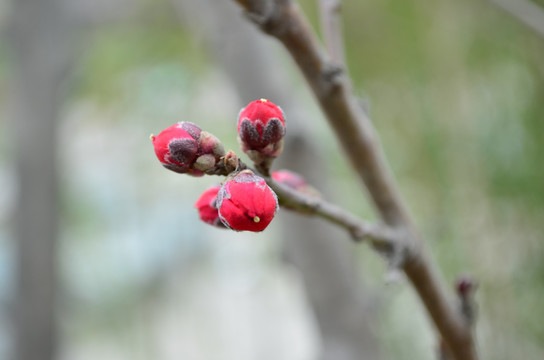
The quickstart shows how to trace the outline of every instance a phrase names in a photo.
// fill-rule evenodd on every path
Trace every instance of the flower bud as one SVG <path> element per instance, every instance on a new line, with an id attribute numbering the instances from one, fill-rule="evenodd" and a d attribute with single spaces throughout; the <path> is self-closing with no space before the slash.
<path id="1" fill-rule="evenodd" d="M 457 292 L 461 298 L 468 298 L 476 288 L 476 283 L 470 278 L 466 276 L 465 276 L 458 278 L 455 284 L 455 287 Z"/>
<path id="2" fill-rule="evenodd" d="M 283 139 L 286 129 L 283 111 L 278 106 L 266 99 L 260 99 L 250 103 L 240 111 L 238 118 L 238 140 L 243 151 L 257 164 L 263 164 L 266 160 L 279 156 L 283 150 Z"/>
<path id="3" fill-rule="evenodd" d="M 224 183 L 217 195 L 217 207 L 219 211 L 219 217 L 224 225 L 234 230 L 259 232 L 264 230 L 273 219 L 278 209 L 278 200 L 276 195 L 261 177 L 257 176 L 250 170 L 243 170 L 235 175 Z"/>
<path id="4" fill-rule="evenodd" d="M 208 189 L 201 194 L 199 198 L 195 203 L 194 206 L 198 209 L 200 218 L 205 223 L 219 227 L 224 227 L 219 217 L 218 211 L 216 205 L 217 194 L 221 188 L 218 184 Z"/>
<path id="5" fill-rule="evenodd" d="M 239 159 L 237 155 L 234 151 L 230 150 L 229 151 L 228 150 L 223 158 L 223 160 L 224 166 L 227 171 L 228 175 L 229 174 L 233 172 L 238 168 L 240 164 Z"/>
<path id="6" fill-rule="evenodd" d="M 195 176 L 201 176 L 205 173 L 214 173 L 214 169 L 219 160 L 225 153 L 221 142 L 213 135 L 201 130 L 197 125 L 189 122 L 181 122 L 167 128 L 156 136 L 151 136 L 157 157 L 163 166 L 173 171 L 180 173 L 186 173 Z"/>
<path id="7" fill-rule="evenodd" d="M 291 188 L 297 190 L 305 189 L 308 185 L 305 179 L 300 175 L 294 172 L 287 170 L 280 170 L 278 171 L 272 172 L 271 176 L 275 180 Z"/>
<path id="8" fill-rule="evenodd" d="M 321 194 L 313 187 L 307 183 L 306 179 L 301 175 L 297 173 L 287 170 L 281 170 L 273 172 L 271 175 L 274 180 L 302 193 L 306 195 L 320 198 Z"/>

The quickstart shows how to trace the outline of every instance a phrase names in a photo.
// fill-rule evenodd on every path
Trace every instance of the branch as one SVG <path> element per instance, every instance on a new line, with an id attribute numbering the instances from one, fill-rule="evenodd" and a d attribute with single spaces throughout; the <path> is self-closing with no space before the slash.
<path id="1" fill-rule="evenodd" d="M 528 27 L 535 31 L 539 36 L 544 37 L 544 10 L 538 5 L 528 0 L 488 0 L 498 6 L 503 10 L 511 15 Z"/>
<path id="2" fill-rule="evenodd" d="M 326 44 L 328 52 L 331 58 L 331 60 L 346 67 L 343 39 L 340 16 L 341 4 L 341 0 L 320 0 L 321 25 L 325 44 Z"/>
<path id="3" fill-rule="evenodd" d="M 373 247 L 385 254 L 390 255 L 398 248 L 402 240 L 403 233 L 387 225 L 372 224 L 364 221 L 355 215 L 340 207 L 324 200 L 317 196 L 311 196 L 296 190 L 274 180 L 271 176 L 255 170 L 248 166 L 241 160 L 237 156 L 234 152 L 229 151 L 216 166 L 211 170 L 210 174 L 227 176 L 235 171 L 248 169 L 262 176 L 278 197 L 280 204 L 290 209 L 298 212 L 304 214 L 317 216 L 327 220 L 347 230 L 355 241 L 360 241 L 366 239 L 370 241 Z"/>
<path id="4" fill-rule="evenodd" d="M 246 4 L 247 16 L 259 25 L 263 31 L 278 38 L 290 52 L 318 99 L 321 106 L 342 144 L 355 170 L 367 186 L 377 208 L 387 224 L 394 225 L 402 225 L 407 217 L 407 213 L 393 181 L 369 119 L 361 110 L 357 100 L 350 93 L 349 81 L 338 66 L 330 62 L 320 47 L 318 40 L 304 17 L 297 7 L 290 0 L 269 0 L 265 1 L 245 0 L 236 0 L 240 3 Z"/>
<path id="5" fill-rule="evenodd" d="M 349 232 L 354 240 L 359 241 L 365 239 L 369 239 L 373 246 L 385 252 L 391 251 L 399 240 L 399 234 L 393 229 L 385 225 L 372 224 L 364 221 L 340 207 L 330 203 L 318 197 L 307 195 L 281 184 L 270 177 L 266 179 L 267 184 L 273 189 L 278 196 L 280 204 L 298 212 L 305 214 L 318 216 L 344 228 Z"/>
<path id="6" fill-rule="evenodd" d="M 403 241 L 398 243 L 401 247 L 392 254 L 403 254 L 399 263 L 412 283 L 453 357 L 458 360 L 473 360 L 477 358 L 470 326 L 446 294 L 433 262 L 424 247 L 419 235 L 412 222 L 392 177 L 383 152 L 370 121 L 351 93 L 349 80 L 338 67 L 331 63 L 324 53 L 315 35 L 298 7 L 289 0 L 235 0 L 246 9 L 246 15 L 265 32 L 277 38 L 287 49 L 297 64 L 312 89 L 346 153 L 353 167 L 366 186 L 379 214 L 387 225 L 403 233 Z"/>

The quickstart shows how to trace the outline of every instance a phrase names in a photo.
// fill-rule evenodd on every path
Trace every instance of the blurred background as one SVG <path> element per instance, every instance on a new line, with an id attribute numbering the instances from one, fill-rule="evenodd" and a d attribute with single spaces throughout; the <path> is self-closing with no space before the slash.
<path id="1" fill-rule="evenodd" d="M 222 180 L 214 177 L 192 178 L 164 170 L 156 159 L 148 136 L 178 121 L 192 121 L 219 137 L 228 148 L 237 150 L 235 122 L 240 107 L 262 96 L 284 107 L 288 120 L 287 149 L 279 165 L 297 169 L 334 201 L 366 219 L 376 219 L 365 193 L 351 171 L 305 83 L 282 47 L 250 26 L 232 1 L 192 0 L 88 1 L 80 0 L 4 0 L 0 2 L 0 187 L 0 359 L 34 360 L 261 359 L 309 360 L 392 359 L 436 359 L 437 339 L 421 305 L 407 282 L 384 283 L 385 263 L 365 245 L 351 245 L 347 235 L 327 224 L 283 211 L 264 233 L 236 233 L 210 227 L 199 221 L 193 205 L 201 191 Z M 368 108 L 405 198 L 448 284 L 464 273 L 478 279 L 479 318 L 476 329 L 479 352 L 487 359 L 544 359 L 544 196 L 544 37 L 490 0 L 435 1 L 344 0 L 342 13 L 348 65 L 356 94 Z M 320 28 L 316 1 L 304 0 L 299 2 L 316 29 Z M 529 15 L 544 20 L 544 1 L 537 0 Z"/>

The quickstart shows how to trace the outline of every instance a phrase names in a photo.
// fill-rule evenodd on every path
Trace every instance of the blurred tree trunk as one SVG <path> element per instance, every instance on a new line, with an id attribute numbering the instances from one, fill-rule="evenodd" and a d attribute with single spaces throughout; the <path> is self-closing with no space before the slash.
<path id="1" fill-rule="evenodd" d="M 375 333 L 372 329 L 373 322 L 371 297 L 364 292 L 362 283 L 358 276 L 352 252 L 353 248 L 345 233 L 318 219 L 291 214 L 284 216 L 284 246 L 287 259 L 299 269 L 304 282 L 308 299 L 315 315 L 321 336 L 321 360 L 344 360 L 379 359 L 379 348 Z M 205 41 L 220 65 L 235 83 L 244 104 L 261 97 L 272 99 L 285 110 L 288 120 L 288 133 L 284 155 L 279 160 L 284 166 L 302 173 L 319 189 L 327 189 L 327 182 L 319 152 L 312 146 L 308 135 L 313 135 L 302 128 L 309 126 L 304 109 L 294 101 L 285 90 L 293 85 L 277 54 L 264 42 L 271 41 L 258 33 L 254 27 L 239 20 L 241 13 L 232 2 L 201 0 L 173 0 L 185 24 Z"/>
<path id="2" fill-rule="evenodd" d="M 345 233 L 320 219 L 311 217 L 305 217 L 295 213 L 283 213 L 286 258 L 300 270 L 305 284 L 307 295 L 318 321 L 322 336 L 322 360 L 334 360 L 379 359 L 379 346 L 374 328 L 375 322 L 374 315 L 377 306 L 362 284 L 357 272 L 353 255 L 354 244 L 350 243 Z M 321 163 L 316 157 L 316 150 L 305 137 L 299 136 L 289 140 L 285 149 L 288 160 L 284 161 L 285 165 L 302 173 L 319 189 L 327 189 L 327 178 L 322 176 L 325 169 L 314 163 Z"/>
<path id="3" fill-rule="evenodd" d="M 56 303 L 57 285 L 57 244 L 59 212 L 56 150 L 57 122 L 61 100 L 61 84 L 70 61 L 68 38 L 72 34 L 60 2 L 53 0 L 15 0 L 8 34 L 13 50 L 13 103 L 12 124 L 14 131 L 14 144 L 18 189 L 17 206 L 15 212 L 14 232 L 17 256 L 16 300 L 14 322 L 14 341 L 13 358 L 19 360 L 47 360 L 55 358 L 57 338 Z"/>

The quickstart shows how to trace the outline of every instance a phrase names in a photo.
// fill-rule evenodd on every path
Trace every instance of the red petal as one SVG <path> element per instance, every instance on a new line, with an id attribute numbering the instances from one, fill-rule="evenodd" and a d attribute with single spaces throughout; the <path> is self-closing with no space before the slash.
<path id="1" fill-rule="evenodd" d="M 219 216 L 218 211 L 215 205 L 216 200 L 218 191 L 220 190 L 220 186 L 213 186 L 202 193 L 199 198 L 195 203 L 194 206 L 198 209 L 199 213 L 200 219 L 206 223 L 213 225 L 217 225 L 219 223 Z"/>
<path id="2" fill-rule="evenodd" d="M 269 120 L 273 118 L 277 118 L 284 126 L 285 124 L 284 116 L 281 108 L 270 101 L 265 99 L 261 99 L 249 103 L 246 107 L 242 109 L 239 115 L 238 128 L 238 132 L 240 129 L 240 123 L 245 119 L 249 119 L 253 123 L 258 120 L 261 120 L 262 124 L 266 126 Z"/>
<path id="3" fill-rule="evenodd" d="M 242 231 L 246 230 L 255 232 L 262 231 L 267 227 L 274 217 L 277 209 L 277 199 L 275 194 L 266 184 L 263 179 L 255 182 L 237 182 L 235 178 L 226 183 L 223 190 L 225 194 L 221 202 L 219 213 L 221 219 L 226 225 L 235 230 Z"/>
<path id="4" fill-rule="evenodd" d="M 165 129 L 158 135 L 152 138 L 154 149 L 157 157 L 162 164 L 170 164 L 175 163 L 179 165 L 183 165 L 171 160 L 170 159 L 170 151 L 169 144 L 174 140 L 181 140 L 188 139 L 188 141 L 194 141 L 193 137 L 185 130 L 181 126 L 181 124 L 175 124 Z"/>

